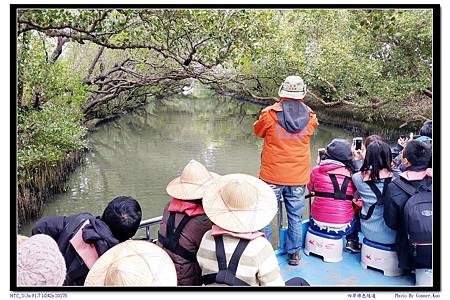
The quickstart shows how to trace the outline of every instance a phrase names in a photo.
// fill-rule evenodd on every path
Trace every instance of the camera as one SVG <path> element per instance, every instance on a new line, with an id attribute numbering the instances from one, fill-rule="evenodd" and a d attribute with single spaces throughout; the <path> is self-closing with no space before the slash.
<path id="1" fill-rule="evenodd" d="M 326 159 L 326 149 L 324 148 L 319 148 L 318 151 L 318 156 L 320 161 Z"/>
<path id="2" fill-rule="evenodd" d="M 319 148 L 318 151 L 319 156 L 321 156 L 325 154 L 326 153 L 326 149 L 324 148 Z"/>
<path id="3" fill-rule="evenodd" d="M 361 137 L 355 137 L 354 139 L 353 137 L 353 142 L 355 146 L 355 150 L 360 150 L 362 148 L 362 144 L 363 138 Z"/>

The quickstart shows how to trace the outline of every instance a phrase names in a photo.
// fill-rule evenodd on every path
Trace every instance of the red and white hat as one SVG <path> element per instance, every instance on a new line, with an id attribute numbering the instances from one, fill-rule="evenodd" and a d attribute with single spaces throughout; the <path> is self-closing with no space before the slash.
<path id="1" fill-rule="evenodd" d="M 280 97 L 290 98 L 297 99 L 303 99 L 307 92 L 307 87 L 302 78 L 298 76 L 288 76 L 281 85 L 278 93 Z"/>

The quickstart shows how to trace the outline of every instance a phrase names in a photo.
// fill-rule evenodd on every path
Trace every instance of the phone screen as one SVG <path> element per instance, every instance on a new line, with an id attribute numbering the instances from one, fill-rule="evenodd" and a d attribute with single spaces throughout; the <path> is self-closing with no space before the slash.
<path id="1" fill-rule="evenodd" d="M 362 140 L 360 139 L 355 139 L 355 148 L 356 150 L 360 150 L 362 146 Z"/>

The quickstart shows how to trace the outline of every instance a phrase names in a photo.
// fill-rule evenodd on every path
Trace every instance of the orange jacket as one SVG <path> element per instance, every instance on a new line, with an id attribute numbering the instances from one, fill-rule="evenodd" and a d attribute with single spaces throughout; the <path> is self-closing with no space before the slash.
<path id="1" fill-rule="evenodd" d="M 283 111 L 282 104 L 279 102 L 262 110 L 258 120 L 254 122 L 253 127 L 256 136 L 264 138 L 264 143 L 261 158 L 260 179 L 273 184 L 290 186 L 307 184 L 309 181 L 311 158 L 310 151 L 310 138 L 313 134 L 315 128 L 319 124 L 315 113 L 308 107 L 309 115 L 310 119 L 305 128 L 300 132 L 294 133 L 290 133 L 280 126 L 278 122 L 277 111 Z M 294 99 L 283 98 L 279 101 Z M 302 103 L 303 100 L 296 100 Z"/>

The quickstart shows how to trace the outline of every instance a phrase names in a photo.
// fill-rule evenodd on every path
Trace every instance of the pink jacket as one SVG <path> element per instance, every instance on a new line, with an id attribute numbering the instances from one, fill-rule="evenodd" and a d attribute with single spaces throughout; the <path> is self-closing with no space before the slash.
<path id="1" fill-rule="evenodd" d="M 317 221 L 335 224 L 344 224 L 350 222 L 354 216 L 354 211 L 351 200 L 341 200 L 325 197 L 316 196 L 311 206 L 311 217 Z M 334 193 L 334 191 L 332 182 L 329 174 L 335 174 L 340 187 L 341 187 L 345 177 L 349 177 L 350 181 L 346 191 L 346 195 L 353 195 L 356 190 L 351 180 L 352 173 L 341 165 L 330 163 L 327 163 L 317 166 L 313 169 L 310 175 L 310 182 L 307 186 L 309 191 Z"/>

